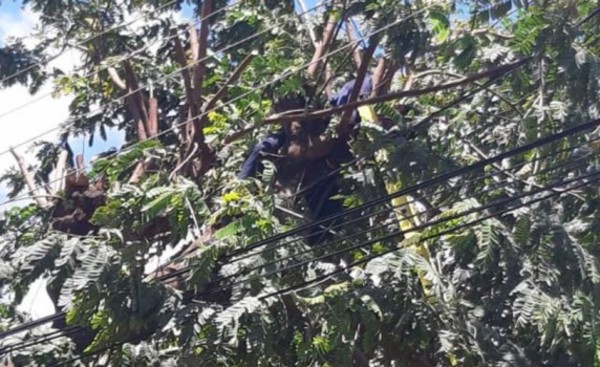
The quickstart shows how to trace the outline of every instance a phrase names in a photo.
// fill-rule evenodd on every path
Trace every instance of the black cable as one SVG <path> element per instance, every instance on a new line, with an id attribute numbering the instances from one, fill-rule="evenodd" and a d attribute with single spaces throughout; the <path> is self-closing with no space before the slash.
<path id="1" fill-rule="evenodd" d="M 572 134 L 578 133 L 594 127 L 600 123 L 600 118 L 574 127 L 538 140 L 507 152 L 498 155 L 441 175 L 413 186 L 379 198 L 355 208 L 349 209 L 343 213 L 338 214 L 310 224 L 301 226 L 295 229 L 273 236 L 268 239 L 262 240 L 226 256 L 227 259 L 232 257 L 286 237 L 310 228 L 316 225 L 321 225 L 329 218 L 338 218 L 349 213 L 354 213 L 366 208 L 368 208 L 396 197 L 408 194 L 444 181 L 449 179 L 499 161 L 513 155 L 519 154 L 543 145 L 556 141 Z M 58 313 L 38 320 L 23 324 L 13 329 L 0 333 L 0 340 L 5 337 L 58 319 L 64 316 L 64 313 Z M 169 274 L 168 277 L 174 277 L 180 274 Z"/>
<path id="2" fill-rule="evenodd" d="M 506 158 L 523 153 L 536 148 L 559 140 L 564 138 L 593 128 L 600 125 L 600 119 L 596 119 L 576 126 L 537 140 L 519 147 L 489 158 L 484 159 L 472 164 L 434 177 L 430 179 L 416 184 L 412 186 L 381 197 L 364 204 L 324 218 L 309 224 L 303 225 L 291 230 L 273 236 L 232 252 L 224 257 L 224 261 L 242 253 L 247 252 L 264 245 L 304 231 L 315 225 L 323 225 L 332 220 L 341 218 L 346 215 L 358 212 L 398 197 L 408 195 L 420 190 L 451 179 L 501 161 Z"/>
<path id="3" fill-rule="evenodd" d="M 228 285 L 228 287 L 232 287 L 255 280 L 291 270 L 307 265 L 314 262 L 342 255 L 350 251 L 361 249 L 366 246 L 401 235 L 409 233 L 421 231 L 433 226 L 448 222 L 453 220 L 498 206 L 503 205 L 516 200 L 550 190 L 558 186 L 564 185 L 587 178 L 598 175 L 600 171 L 593 171 L 595 172 L 583 175 L 576 178 L 564 181 L 560 180 L 548 186 L 540 188 L 513 197 L 497 200 L 485 205 L 463 211 L 459 213 L 440 218 L 436 220 L 425 223 L 425 224 L 413 227 L 407 230 L 399 230 L 382 237 L 366 241 L 360 244 L 347 247 L 343 249 L 314 258 L 299 262 L 286 267 L 257 275 Z M 494 212 L 491 216 L 496 216 L 499 214 Z M 222 290 L 218 288 L 213 291 L 219 291 Z M 561 194 L 564 192 L 558 192 L 557 194 Z M 207 294 L 208 296 L 215 292 Z"/>
<path id="4" fill-rule="evenodd" d="M 341 267 L 327 274 L 321 275 L 310 281 L 297 285 L 291 286 L 285 289 L 281 290 L 259 297 L 260 300 L 271 297 L 287 293 L 310 284 L 320 282 L 335 274 L 340 273 L 367 262 L 373 259 L 384 256 L 400 249 L 394 247 L 394 249 L 390 249 L 378 254 L 367 256 L 346 266 Z M 467 228 L 491 218 L 542 201 L 555 196 L 563 194 L 554 192 L 553 193 L 541 198 L 534 199 L 526 203 L 513 208 L 508 208 L 481 218 L 476 219 L 472 221 L 432 235 L 419 240 L 421 242 L 442 236 L 453 232 L 459 229 Z M 391 234 L 377 239 L 377 241 L 383 241 L 394 237 L 398 234 Z M 566 190 L 571 191 L 589 184 L 590 182 L 586 182 Z M 591 181 L 592 183 L 600 180 L 598 178 Z M 594 173 L 598 175 L 598 171 Z"/>
<path id="5" fill-rule="evenodd" d="M 406 207 L 411 204 L 418 203 L 425 195 L 421 195 L 421 197 L 407 201 L 406 203 L 395 206 L 391 205 L 384 209 L 377 211 L 366 216 L 362 216 L 330 227 L 316 233 L 322 233 L 327 230 L 341 227 L 345 227 L 349 224 L 355 223 L 362 220 L 367 219 Z M 300 241 L 301 239 L 297 238 L 286 242 L 281 243 L 274 247 L 270 247 L 234 259 L 230 259 L 228 263 L 236 262 L 259 255 L 266 252 Z M 562 162 L 553 166 L 548 167 L 534 174 L 533 176 L 542 175 L 562 167 L 568 166 L 574 163 L 579 164 L 593 156 L 591 154 L 574 160 Z M 511 182 L 507 181 L 494 182 L 492 186 L 476 194 L 483 195 L 498 189 L 505 185 L 512 183 L 520 183 L 524 185 L 529 184 L 511 178 Z M 404 217 L 404 219 L 412 219 L 436 210 L 442 209 L 444 205 L 430 208 L 423 211 Z M 499 174 L 499 172 L 493 171 L 471 180 L 469 180 L 469 183 L 476 181 L 484 180 Z M 366 232 L 386 227 L 389 224 L 381 224 L 348 237 L 351 238 Z M 444 193 L 457 191 L 455 187 L 450 187 L 443 190 L 436 192 L 437 195 Z M 538 160 L 535 159 L 510 168 L 515 169 Z M 318 250 L 323 248 L 323 246 L 318 246 L 305 251 L 308 252 Z M 294 255 L 295 257 L 304 253 L 298 253 Z M 545 157 L 553 156 L 556 154 L 550 154 Z M 333 242 L 341 242 L 339 239 Z"/>
<path id="6" fill-rule="evenodd" d="M 298 289 L 302 289 L 323 281 L 334 275 L 348 270 L 352 268 L 363 264 L 371 260 L 399 250 L 399 248 L 393 248 L 378 254 L 368 256 L 345 266 L 340 267 L 333 271 L 302 283 L 287 287 L 287 288 L 258 297 L 259 300 L 286 294 Z M 529 206 L 533 204 L 562 194 L 562 193 L 553 192 L 551 194 L 531 200 L 518 206 L 505 209 L 457 226 L 420 239 L 419 242 L 430 240 L 456 231 L 462 229 L 467 228 L 491 218 L 513 211 L 522 207 Z M 90 352 L 84 355 L 53 366 L 54 367 L 62 366 L 75 361 L 92 356 L 126 343 L 131 340 L 118 342 L 95 351 Z M 565 190 L 565 192 L 574 190 L 600 180 L 600 177 L 593 180 L 582 183 Z M 566 181 L 561 184 L 569 183 L 599 174 L 600 171 L 596 171 L 587 175 L 580 176 L 579 178 Z M 373 243 L 390 239 L 400 234 L 396 232 L 379 238 L 375 242 L 369 241 Z M 539 190 L 547 191 L 552 189 L 552 185 Z M 501 205 L 500 202 L 492 205 Z M 522 197 L 532 195 L 530 193 Z M 515 200 L 512 198 L 506 201 Z"/>
<path id="7" fill-rule="evenodd" d="M 75 334 L 81 330 L 81 328 L 77 326 L 70 326 L 70 327 L 60 330 L 53 331 L 43 335 L 38 336 L 32 341 L 24 341 L 21 343 L 6 346 L 0 349 L 0 355 L 13 352 L 17 350 L 24 349 L 37 344 L 46 342 L 63 337 L 66 337 Z"/>

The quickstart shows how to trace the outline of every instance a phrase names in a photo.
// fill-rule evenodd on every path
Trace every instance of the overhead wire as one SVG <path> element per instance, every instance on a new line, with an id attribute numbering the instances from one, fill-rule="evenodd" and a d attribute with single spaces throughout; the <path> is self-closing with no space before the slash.
<path id="1" fill-rule="evenodd" d="M 246 271 L 248 272 L 258 270 L 298 256 L 317 251 L 322 251 L 325 247 L 329 247 L 334 244 L 343 242 L 343 240 L 360 236 L 371 232 L 389 227 L 391 223 L 382 223 L 352 234 L 347 237 L 330 241 L 321 246 L 310 247 L 302 251 L 286 257 L 282 259 L 273 260 L 265 264 L 256 265 Z M 375 217 L 381 215 L 394 212 L 400 209 L 419 202 L 418 198 L 396 206 L 389 206 L 379 211 L 337 224 L 336 227 L 346 227 L 350 224 L 355 224 L 360 221 Z M 228 265 L 237 262 L 255 257 L 288 245 L 300 241 L 300 239 L 295 239 L 270 247 L 239 257 L 229 260 Z M 505 181 L 495 182 L 488 188 L 482 191 L 476 193 L 478 197 L 518 182 L 514 180 L 510 179 Z M 420 217 L 433 211 L 442 209 L 448 205 L 443 205 L 427 209 L 405 216 L 404 219 L 409 220 Z M 573 162 L 563 162 L 538 172 L 533 176 L 542 175 L 562 167 L 567 166 Z M 585 159 L 591 158 L 589 154 L 587 157 L 577 158 L 577 164 L 583 163 Z M 450 192 L 455 191 L 455 188 L 447 188 L 441 192 Z M 415 229 L 407 232 L 418 231 L 421 229 Z M 468 198 L 458 198 L 458 200 L 465 200 Z M 482 177 L 477 180 L 488 178 Z M 434 194 L 439 195 L 440 191 Z"/>
<path id="2" fill-rule="evenodd" d="M 197 115 L 191 117 L 186 120 L 176 124 L 160 132 L 151 138 L 157 138 L 166 134 L 184 125 L 223 107 L 233 103 L 255 92 L 271 85 L 279 81 L 288 76 L 300 71 L 314 63 L 320 62 L 321 60 L 345 49 L 351 44 L 342 46 L 324 55 L 320 58 L 307 63 L 301 66 L 283 73 L 273 80 L 269 82 L 254 88 L 238 96 L 231 99 L 219 106 L 214 107 Z M 369 34 L 363 37 L 369 37 L 393 26 L 409 19 L 417 15 L 417 13 L 423 12 L 434 6 L 430 5 L 414 13 L 407 17 L 398 20 L 380 28 Z M 104 158 L 108 158 L 116 155 L 121 154 L 133 149 L 143 142 L 135 142 L 121 149 L 121 151 L 106 155 Z M 142 89 L 142 87 L 118 98 L 124 98 Z M 24 145 L 32 141 L 32 139 L 27 139 L 29 140 L 12 147 L 15 148 Z M 193 64 L 181 68 L 173 72 L 173 74 L 192 66 Z M 220 51 L 231 48 L 242 40 L 224 48 Z M 9 153 L 10 149 L 4 151 L 0 151 L 0 156 Z M 50 182 L 49 183 L 57 182 L 63 179 L 67 175 Z M 6 202 L 0 202 L 0 206 L 6 205 Z M 59 129 L 54 127 L 50 132 Z M 102 109 L 98 109 L 96 112 L 102 111 Z M 14 198 L 7 202 L 13 202 Z M 40 138 L 41 134 L 35 137 Z M 251 35 L 249 38 L 255 37 Z M 358 42 L 359 40 L 354 41 Z"/>
<path id="3" fill-rule="evenodd" d="M 582 131 L 588 128 L 589 127 L 585 127 L 579 126 L 577 128 Z M 592 121 L 592 123 L 596 123 L 597 125 L 597 121 Z M 586 124 L 582 124 L 582 125 L 586 125 Z M 588 126 L 590 123 L 587 124 Z M 591 125 L 595 126 L 594 124 Z M 498 158 L 496 157 L 495 157 L 496 159 Z M 399 191 L 404 191 L 402 190 L 401 190 Z M 324 220 L 329 220 L 327 219 L 326 219 Z"/>
<path id="4" fill-rule="evenodd" d="M 82 47 L 87 43 L 121 28 L 126 27 L 140 20 L 147 18 L 149 14 L 158 12 L 176 3 L 179 0 L 173 0 L 160 6 L 148 13 L 120 24 L 115 25 L 107 29 L 92 35 L 84 40 L 80 41 L 73 45 L 66 45 L 73 48 Z M 61 52 L 47 59 L 42 62 L 38 62 L 3 78 L 0 82 L 1 85 L 12 79 L 37 67 L 42 67 L 46 66 L 51 62 L 57 59 L 64 54 L 67 50 L 65 47 Z"/>
<path id="5" fill-rule="evenodd" d="M 549 191 L 554 187 L 566 185 L 599 175 L 600 171 L 595 171 L 571 179 L 560 180 L 541 188 L 537 188 L 531 192 L 526 192 L 516 196 L 498 200 L 445 217 L 424 224 L 407 230 L 397 230 L 383 236 L 373 239 L 330 253 L 264 273 L 213 289 L 209 292 L 204 292 L 190 296 L 188 301 L 194 298 L 210 295 L 220 291 L 244 284 L 248 284 L 257 279 L 264 278 L 305 266 L 315 262 L 342 255 L 350 251 L 359 249 L 373 244 L 391 239 L 410 232 L 422 231 L 434 226 L 482 212 L 495 207 L 499 207 L 513 201 L 518 200 L 544 192 Z M 553 192 L 549 195 L 537 198 L 521 204 L 516 207 L 510 207 L 473 220 L 420 239 L 419 242 L 427 241 L 461 229 L 469 227 L 488 219 L 513 211 L 519 208 L 529 206 L 537 202 L 562 194 L 561 192 Z M 53 331 L 35 340 L 21 344 L 13 345 L 0 349 L 0 355 L 29 347 L 39 343 L 74 335 L 82 331 L 76 326 L 72 326 L 64 330 Z M 306 282 L 288 287 L 259 297 L 260 300 L 289 292 L 290 291 L 316 282 L 364 263 L 364 261 L 357 261 L 346 266 L 342 266 L 336 270 Z M 367 256 L 370 260 L 398 250 L 396 245 L 391 248 L 377 254 Z M 567 189 L 570 191 L 600 180 L 600 176 Z"/>
<path id="6" fill-rule="evenodd" d="M 32 327 L 58 319 L 64 316 L 64 312 L 60 314 L 52 315 L 42 320 L 31 322 L 25 325 L 12 329 L 0 334 L 0 339 L 2 339 L 9 335 L 20 332 Z M 561 181 L 551 186 L 541 188 L 537 188 L 533 192 L 528 192 L 517 197 L 511 197 L 503 200 L 513 201 L 526 196 L 535 194 L 561 184 L 567 184 L 575 180 L 575 179 L 568 181 Z M 506 158 L 507 157 L 506 153 L 511 153 L 515 155 L 522 153 L 524 149 L 516 148 L 512 150 L 487 160 L 489 161 L 493 161 L 493 159 L 499 159 L 498 157 Z M 556 136 L 565 137 L 564 131 L 561 133 L 557 133 L 552 136 L 540 139 L 546 143 L 550 143 L 557 140 Z M 576 126 L 576 127 L 566 130 L 572 132 L 576 131 L 581 132 L 581 126 Z M 343 251 L 350 251 L 361 247 L 355 245 L 348 249 L 348 248 Z M 539 145 L 531 143 L 525 146 L 534 148 Z M 583 176 L 583 178 L 597 174 L 597 172 Z M 434 222 L 429 222 L 429 225 L 434 225 L 440 223 Z M 334 256 L 338 253 L 325 255 L 327 257 Z M 500 205 L 498 202 L 494 202 L 491 206 Z M 316 259 L 312 259 L 308 262 L 316 261 Z M 554 192 L 558 195 L 563 192 Z M 590 123 L 581 125 L 588 126 Z M 556 153 L 559 154 L 563 152 L 559 151 Z M 301 265 L 295 264 L 296 267 Z M 382 200 L 374 200 L 378 202 Z M 489 205 L 483 209 L 490 207 Z M 494 215 L 498 215 L 498 213 L 494 213 Z M 475 164 L 470 167 L 476 166 Z M 399 231 L 396 235 L 400 234 Z M 284 271 L 285 269 L 280 270 Z"/>
<path id="7" fill-rule="evenodd" d="M 154 87 L 155 83 L 163 82 L 185 70 L 189 69 L 213 57 L 211 54 L 186 65 L 178 68 L 146 84 L 142 84 L 137 88 L 132 89 L 126 93 L 114 99 L 112 103 L 122 101 L 150 86 Z M 273 25 L 222 48 L 213 52 L 216 54 L 226 51 L 250 41 L 281 26 L 282 25 L 278 23 Z M 13 146 L 12 149 L 20 147 L 60 129 L 59 125 Z M 179 124 L 163 131 L 153 137 L 154 138 L 161 136 L 201 116 L 221 107 L 217 106 L 212 109 L 196 116 L 194 116 Z M 98 108 L 87 113 L 88 117 L 104 111 L 104 108 Z M 306 11 L 311 12 L 323 6 L 324 2 L 315 6 Z M 0 152 L 0 156 L 9 153 L 11 149 L 6 149 Z M 106 156 L 105 158 L 125 152 L 124 150 Z M 291 17 L 283 22 L 287 23 L 295 20 L 295 18 Z M 129 146 L 130 149 L 141 143 L 137 142 Z M 261 87 L 253 89 L 249 93 L 264 88 L 262 85 Z M 65 123 L 73 119 L 68 118 Z M 273 83 L 277 81 L 276 79 Z"/>
<path id="8" fill-rule="evenodd" d="M 282 289 L 255 297 L 259 300 L 262 301 L 268 298 L 280 296 L 300 289 L 304 290 L 316 284 L 319 284 L 337 274 L 345 272 L 353 268 L 366 263 L 374 259 L 379 258 L 400 250 L 400 247 L 393 247 L 379 253 L 370 255 L 346 265 L 342 265 L 331 271 L 321 275 L 318 275 L 314 278 L 300 283 L 291 285 Z M 523 207 L 528 207 L 534 204 L 562 194 L 559 192 L 552 192 L 548 195 L 539 197 L 520 204 L 515 207 L 509 207 L 473 220 L 419 239 L 419 242 L 427 241 L 447 235 L 462 229 L 468 228 L 484 221 L 519 209 Z M 524 198 L 541 192 L 548 191 L 557 186 L 573 183 L 599 175 L 600 171 L 595 171 L 569 180 L 562 180 L 542 188 L 536 188 L 535 193 L 530 192 L 519 196 L 500 200 L 486 205 L 459 213 L 452 217 L 453 220 L 480 212 L 495 206 L 500 206 L 512 201 Z M 127 343 L 133 340 L 133 338 L 127 340 L 121 341 L 108 345 L 96 350 L 55 365 L 55 367 L 60 366 L 101 353 L 105 351 Z M 372 240 L 367 241 L 359 246 L 363 247 L 373 243 L 384 241 L 401 235 L 404 232 L 400 230 Z M 569 188 L 566 190 L 574 190 L 590 184 L 599 181 L 600 177 L 597 177 L 592 180 L 586 181 Z M 277 272 L 281 272 L 319 260 L 320 259 L 313 259 L 299 264 L 295 264 Z M 349 251 L 349 249 L 345 249 L 332 254 L 325 255 L 319 258 L 321 259 L 338 255 L 343 252 Z M 229 284 L 227 288 L 234 286 Z M 443 221 L 448 221 L 452 219 L 446 219 Z"/>

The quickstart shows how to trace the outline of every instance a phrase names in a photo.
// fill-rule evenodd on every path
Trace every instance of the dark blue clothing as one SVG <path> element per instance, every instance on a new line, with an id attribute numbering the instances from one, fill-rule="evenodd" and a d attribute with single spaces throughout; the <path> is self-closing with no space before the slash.
<path id="1" fill-rule="evenodd" d="M 354 87 L 356 80 L 351 80 L 342 86 L 342 87 L 335 95 L 330 98 L 329 102 L 334 106 L 338 106 L 345 105 L 348 101 Z M 364 79 L 358 96 L 359 100 L 365 98 L 366 98 L 370 95 L 373 88 L 372 81 L 372 75 L 367 74 Z"/>
<path id="2" fill-rule="evenodd" d="M 241 180 L 248 177 L 255 177 L 258 173 L 262 172 L 263 166 L 261 160 L 264 155 L 269 154 L 276 154 L 283 145 L 285 141 L 285 137 L 283 132 L 269 134 L 265 139 L 254 146 L 244 162 L 238 175 Z"/>

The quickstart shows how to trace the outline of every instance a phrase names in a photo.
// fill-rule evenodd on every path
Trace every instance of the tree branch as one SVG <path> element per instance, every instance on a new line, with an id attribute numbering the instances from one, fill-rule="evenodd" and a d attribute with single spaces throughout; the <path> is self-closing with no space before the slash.
<path id="1" fill-rule="evenodd" d="M 132 67 L 127 59 L 124 63 L 128 91 L 128 95 L 126 99 L 128 103 L 129 109 L 136 121 L 136 125 L 138 140 L 141 141 L 147 139 L 147 126 L 148 115 L 144 105 L 140 89 Z"/>
<path id="2" fill-rule="evenodd" d="M 256 55 L 251 53 L 244 58 L 218 91 L 217 92 L 206 105 L 203 112 L 204 112 L 203 119 L 207 117 L 205 113 L 213 109 L 216 104 L 226 93 L 228 89 L 229 85 L 234 84 L 243 72 L 250 64 Z"/>
<path id="3" fill-rule="evenodd" d="M 372 82 L 373 86 L 372 92 L 370 97 L 375 97 L 381 94 L 382 87 L 384 84 L 384 76 L 386 69 L 387 64 L 386 60 L 383 56 L 382 58 L 380 58 L 373 74 Z"/>
<path id="4" fill-rule="evenodd" d="M 190 48 L 192 56 L 192 63 L 194 63 L 198 62 L 199 58 L 199 46 L 198 35 L 197 30 L 193 24 L 190 24 L 188 31 L 188 32 L 190 36 Z"/>
<path id="5" fill-rule="evenodd" d="M 33 198 L 38 206 L 45 209 L 49 207 L 49 204 L 45 196 L 41 194 L 36 186 L 34 181 L 33 176 L 29 170 L 28 170 L 24 160 L 21 156 L 17 154 L 13 147 L 8 148 L 15 159 L 24 178 L 26 184 L 29 190 L 29 193 Z"/>
<path id="6" fill-rule="evenodd" d="M 321 41 L 316 48 L 309 66 L 307 72 L 310 78 L 313 79 L 315 78 L 321 59 L 332 40 L 337 24 L 337 19 L 335 13 L 329 16 L 328 22 L 323 32 L 323 37 Z"/>
<path id="7" fill-rule="evenodd" d="M 59 191 L 63 189 L 64 183 L 64 178 L 66 163 L 68 159 L 69 154 L 66 149 L 62 149 L 58 157 L 55 172 L 55 184 L 51 194 L 54 195 Z"/>
<path id="8" fill-rule="evenodd" d="M 354 86 L 348 101 L 349 104 L 355 102 L 358 98 L 364 80 L 368 69 L 369 63 L 379 42 L 379 36 L 374 36 L 369 39 L 369 45 L 365 51 L 361 59 Z M 350 118 L 353 110 L 344 110 L 341 119 L 338 131 L 341 136 L 348 136 L 350 133 L 352 128 Z"/>
<path id="9" fill-rule="evenodd" d="M 263 124 L 270 124 L 295 121 L 310 120 L 331 116 L 338 113 L 354 109 L 361 106 L 380 103 L 392 100 L 408 97 L 415 97 L 431 93 L 442 91 L 469 84 L 480 79 L 494 77 L 508 72 L 523 65 L 531 60 L 531 58 L 526 58 L 521 60 L 468 76 L 459 80 L 435 86 L 419 89 L 395 92 L 360 101 L 354 101 L 342 106 L 338 106 L 300 114 L 294 114 L 280 113 L 264 120 Z"/>
<path id="10" fill-rule="evenodd" d="M 156 98 L 152 97 L 153 98 L 150 98 L 148 103 L 149 105 L 149 111 L 148 132 L 150 139 L 158 134 L 158 102 Z"/>
<path id="11" fill-rule="evenodd" d="M 127 86 L 125 82 L 121 79 L 117 72 L 115 68 L 111 67 L 110 66 L 107 70 L 110 77 L 113 82 L 119 89 L 123 90 L 127 90 Z"/>
<path id="12" fill-rule="evenodd" d="M 345 26 L 348 39 L 350 43 L 357 43 L 356 38 L 353 31 L 351 22 L 353 22 L 349 19 L 345 21 Z M 359 48 L 357 47 L 356 47 L 352 49 L 352 56 L 355 63 L 357 69 L 360 68 L 362 60 L 361 52 Z"/>
<path id="13" fill-rule="evenodd" d="M 193 109 L 195 107 L 195 103 L 192 85 L 192 78 L 188 66 L 188 64 L 184 49 L 179 38 L 180 37 L 174 37 L 175 59 L 180 64 L 181 68 L 181 73 L 186 93 L 186 98 L 188 107 Z"/>
<path id="14" fill-rule="evenodd" d="M 197 53 L 196 57 L 198 61 L 194 69 L 193 82 L 193 87 L 195 103 L 200 104 L 201 90 L 206 70 L 206 64 L 204 60 L 207 54 L 207 48 L 210 22 L 208 18 L 213 11 L 213 0 L 204 0 L 203 3 L 201 13 L 201 19 L 200 34 L 198 42 Z"/>

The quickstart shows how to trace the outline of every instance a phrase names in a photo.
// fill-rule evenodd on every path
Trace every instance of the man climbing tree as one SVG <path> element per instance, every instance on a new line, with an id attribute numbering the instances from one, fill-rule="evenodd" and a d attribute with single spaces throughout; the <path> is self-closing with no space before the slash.
<path id="1" fill-rule="evenodd" d="M 40 19 L 34 41 L 12 40 L 0 45 L 0 86 L 25 85 L 35 94 L 41 85 L 53 85 L 55 94 L 72 96 L 69 119 L 36 145 L 38 162 L 23 153 L 21 141 L 1 153 L 16 164 L 0 178 L 12 191 L 2 205 L 30 198 L 31 204 L 6 210 L 0 219 L 0 287 L 4 302 L 0 309 L 0 360 L 11 365 L 354 366 L 599 366 L 597 328 L 600 324 L 598 219 L 598 89 L 596 32 L 600 21 L 594 1 L 451 1 L 333 0 L 320 3 L 299 1 L 59 1 L 23 0 Z M 105 139 L 109 129 L 124 131 L 125 142 L 87 165 L 80 150 L 63 144 L 68 138 Z M 38 279 L 44 279 L 55 310 L 35 321 L 18 307 Z M 81 60 L 72 72 L 48 66 L 64 50 L 77 50 Z M 37 95 L 22 108 L 35 108 L 36 99 L 52 97 Z"/>

